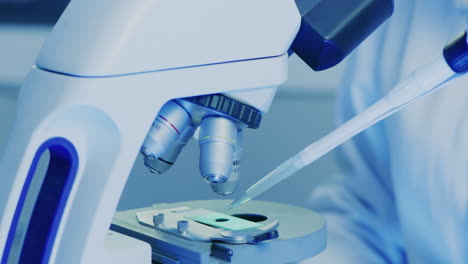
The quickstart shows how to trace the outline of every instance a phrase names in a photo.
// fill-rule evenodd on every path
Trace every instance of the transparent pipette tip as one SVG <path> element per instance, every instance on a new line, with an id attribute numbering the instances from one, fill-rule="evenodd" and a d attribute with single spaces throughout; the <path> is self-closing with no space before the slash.
<path id="1" fill-rule="evenodd" d="M 245 193 L 243 195 L 232 202 L 227 208 L 227 210 L 229 210 L 233 209 L 238 206 L 247 202 L 251 200 L 252 198 Z"/>

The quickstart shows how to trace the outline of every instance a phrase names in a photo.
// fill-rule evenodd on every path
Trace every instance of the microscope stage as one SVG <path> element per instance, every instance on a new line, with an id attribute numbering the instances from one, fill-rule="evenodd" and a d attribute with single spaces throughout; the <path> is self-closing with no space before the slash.
<path id="1" fill-rule="evenodd" d="M 326 226 L 325 219 L 316 213 L 307 209 L 285 204 L 263 201 L 252 201 L 232 210 L 225 211 L 231 200 L 207 200 L 203 201 L 191 201 L 168 204 L 157 204 L 150 207 L 117 212 L 110 229 L 144 241 L 150 244 L 152 248 L 153 260 L 157 263 L 286 263 L 297 262 L 315 256 L 326 248 Z"/>

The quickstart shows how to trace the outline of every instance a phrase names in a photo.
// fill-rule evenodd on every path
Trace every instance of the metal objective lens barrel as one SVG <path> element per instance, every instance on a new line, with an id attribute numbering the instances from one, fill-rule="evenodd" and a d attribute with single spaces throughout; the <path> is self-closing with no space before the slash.
<path id="1" fill-rule="evenodd" d="M 163 106 L 153 124 L 141 148 L 141 152 L 145 157 L 145 159 L 153 160 L 160 157 L 171 148 L 176 141 L 189 124 L 190 120 L 190 116 L 183 107 L 173 101 L 170 101 Z"/>
<path id="2" fill-rule="evenodd" d="M 229 119 L 224 117 L 217 116 L 204 118 L 200 127 L 199 145 L 200 143 L 200 155 L 199 166 L 202 177 L 210 184 L 216 184 L 226 182 L 231 173 L 233 165 L 232 166 L 236 141 L 237 127 L 236 123 Z"/>
<path id="3" fill-rule="evenodd" d="M 231 175 L 228 178 L 224 183 L 212 184 L 211 185 L 212 190 L 216 193 L 220 195 L 226 196 L 234 193 L 238 185 L 240 180 L 241 158 L 241 154 L 243 149 L 242 143 L 243 133 L 241 129 L 238 129 L 237 134 L 236 143 L 233 158 Z"/>
<path id="4" fill-rule="evenodd" d="M 161 174 L 167 171 L 174 164 L 182 150 L 186 146 L 190 139 L 193 135 L 196 129 L 196 126 L 189 125 L 182 133 L 172 147 L 160 157 L 156 159 L 151 159 L 147 157 L 144 158 L 145 166 L 153 173 Z"/>

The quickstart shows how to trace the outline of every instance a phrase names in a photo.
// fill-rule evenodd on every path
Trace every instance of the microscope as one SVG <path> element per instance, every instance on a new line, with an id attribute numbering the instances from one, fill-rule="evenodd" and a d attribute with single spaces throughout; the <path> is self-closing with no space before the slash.
<path id="1" fill-rule="evenodd" d="M 325 70 L 339 63 L 392 14 L 393 8 L 392 0 L 291 0 L 185 1 L 163 0 L 115 1 L 72 0 L 46 41 L 19 94 L 17 118 L 0 165 L 0 235 L 1 263 L 213 263 L 282 263 L 299 261 L 320 253 L 326 246 L 325 220 L 311 210 L 257 200 L 229 215 L 220 213 L 228 201 L 194 201 L 115 213 L 116 207 L 135 159 L 140 152 L 147 168 L 154 173 L 163 173 L 172 166 L 188 140 L 195 135 L 200 144 L 200 175 L 217 194 L 228 195 L 233 192 L 238 181 L 243 130 L 259 128 L 263 114 L 267 113 L 278 87 L 287 79 L 288 56 L 294 52 L 315 70 Z M 43 163 L 47 164 L 44 174 L 37 173 Z"/>

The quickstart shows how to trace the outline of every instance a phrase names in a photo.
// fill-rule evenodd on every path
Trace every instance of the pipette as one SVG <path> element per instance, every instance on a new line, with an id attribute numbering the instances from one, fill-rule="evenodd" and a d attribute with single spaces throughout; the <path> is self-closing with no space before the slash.
<path id="1" fill-rule="evenodd" d="M 463 74 L 457 74 L 468 71 L 468 52 L 466 34 L 445 48 L 444 55 L 435 60 L 434 62 L 419 69 L 414 72 L 406 79 L 397 84 L 388 94 L 365 110 L 330 133 L 307 147 L 284 162 L 274 170 L 252 186 L 243 194 L 237 199 L 232 202 L 228 208 L 231 209 L 248 201 L 269 189 L 273 186 L 282 181 L 359 133 L 385 118 L 399 111 L 418 99 L 437 90 L 445 85 L 450 81 L 459 77 Z"/>

